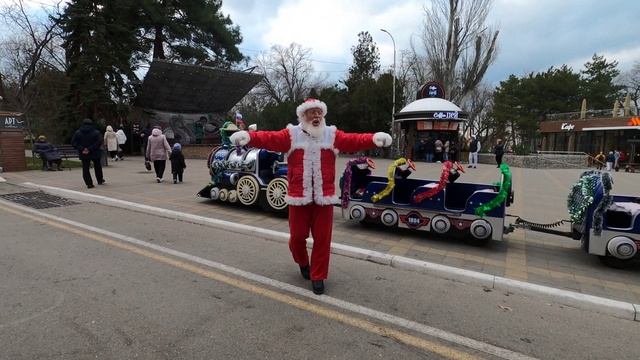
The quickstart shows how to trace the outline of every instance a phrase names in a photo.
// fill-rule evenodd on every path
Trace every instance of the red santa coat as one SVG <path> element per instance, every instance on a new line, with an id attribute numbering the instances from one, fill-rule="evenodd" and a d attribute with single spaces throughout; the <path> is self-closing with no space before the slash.
<path id="1" fill-rule="evenodd" d="M 313 138 L 302 130 L 301 126 L 289 124 L 287 128 L 279 131 L 254 131 L 250 133 L 250 146 L 285 153 L 288 165 L 288 193 L 285 200 L 290 205 L 306 205 L 314 202 L 319 205 L 328 205 L 338 203 L 338 198 L 335 189 L 335 163 L 336 155 L 340 152 L 355 152 L 369 149 L 375 147 L 372 133 L 346 133 L 333 126 L 327 126 L 322 137 L 318 139 Z"/>

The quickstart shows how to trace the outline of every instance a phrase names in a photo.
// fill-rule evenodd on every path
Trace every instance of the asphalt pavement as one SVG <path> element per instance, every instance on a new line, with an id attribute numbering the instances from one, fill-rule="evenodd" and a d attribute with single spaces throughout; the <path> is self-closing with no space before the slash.
<path id="1" fill-rule="evenodd" d="M 460 239 L 435 236 L 424 232 L 401 231 L 378 227 L 367 227 L 343 220 L 337 207 L 334 218 L 334 243 L 372 251 L 392 256 L 458 268 L 499 278 L 503 278 L 636 304 L 640 303 L 640 267 L 621 270 L 608 268 L 600 263 L 597 258 L 582 252 L 579 242 L 566 238 L 521 230 L 506 235 L 503 242 L 493 241 L 483 247 L 470 246 Z M 188 159 L 184 183 L 174 184 L 170 181 L 158 184 L 153 173 L 144 169 L 141 157 L 128 157 L 124 161 L 113 162 L 104 170 L 107 184 L 88 190 L 82 182 L 80 169 L 55 172 L 32 171 L 2 174 L 9 183 L 19 185 L 25 183 L 47 186 L 117 199 L 193 215 L 228 221 L 235 224 L 250 225 L 283 233 L 288 232 L 287 220 L 277 215 L 264 212 L 256 208 L 250 208 L 198 198 L 194 195 L 209 181 L 205 160 Z M 566 197 L 571 184 L 575 182 L 582 170 L 576 169 L 534 169 L 512 168 L 515 197 L 515 202 L 507 212 L 535 222 L 548 223 L 567 218 Z M 492 183 L 500 180 L 500 173 L 491 164 L 480 164 L 479 169 L 468 169 L 458 181 Z M 614 173 L 614 193 L 637 194 L 640 174 Z M 440 164 L 417 163 L 417 171 L 410 176 L 416 178 L 439 178 Z M 374 173 L 384 176 L 390 160 L 376 158 L 377 168 Z M 348 157 L 339 157 L 336 173 L 341 173 Z"/>

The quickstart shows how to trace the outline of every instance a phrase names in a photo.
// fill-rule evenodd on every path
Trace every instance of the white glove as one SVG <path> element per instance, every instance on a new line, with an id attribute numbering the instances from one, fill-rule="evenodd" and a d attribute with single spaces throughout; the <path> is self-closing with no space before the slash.
<path id="1" fill-rule="evenodd" d="M 378 147 L 386 147 L 391 146 L 392 142 L 392 138 L 388 133 L 382 132 L 378 132 L 374 134 L 373 139 L 374 144 Z"/>
<path id="2" fill-rule="evenodd" d="M 243 146 L 249 143 L 251 139 L 250 134 L 246 131 L 242 130 L 244 131 L 239 131 L 234 133 L 230 136 L 230 140 L 233 145 L 236 145 Z"/>
<path id="3" fill-rule="evenodd" d="M 252 124 L 248 126 L 248 130 L 252 131 L 256 131 L 257 129 L 257 124 Z"/>

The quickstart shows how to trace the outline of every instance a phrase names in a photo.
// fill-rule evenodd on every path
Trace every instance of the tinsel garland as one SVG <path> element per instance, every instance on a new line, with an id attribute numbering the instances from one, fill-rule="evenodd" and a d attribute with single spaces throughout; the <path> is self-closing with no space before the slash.
<path id="1" fill-rule="evenodd" d="M 582 224 L 584 219 L 587 208 L 593 203 L 595 188 L 600 177 L 600 173 L 596 171 L 586 171 L 581 174 L 579 179 L 571 188 L 567 201 L 567 205 L 570 219 L 573 223 Z"/>
<path id="2" fill-rule="evenodd" d="M 477 216 L 484 217 L 486 213 L 496 208 L 502 204 L 508 196 L 508 192 L 511 187 L 512 177 L 509 167 L 505 162 L 500 165 L 500 171 L 503 176 L 499 191 L 495 198 L 485 204 L 478 206 L 474 211 Z"/>
<path id="3" fill-rule="evenodd" d="M 368 157 L 359 157 L 351 160 L 347 162 L 345 171 L 343 177 L 343 189 L 341 201 L 342 204 L 342 208 L 347 208 L 350 196 L 351 183 L 353 172 L 351 167 L 360 164 L 368 163 Z"/>
<path id="4" fill-rule="evenodd" d="M 418 194 L 413 197 L 413 203 L 419 203 L 434 196 L 435 195 L 445 188 L 449 178 L 450 172 L 453 166 L 453 163 L 449 161 L 445 161 L 442 165 L 442 169 L 439 182 L 437 186 L 430 189 L 424 192 Z"/>
<path id="5" fill-rule="evenodd" d="M 603 219 L 603 215 L 605 211 L 613 202 L 613 198 L 610 194 L 610 190 L 612 189 L 613 180 L 609 173 L 601 173 L 600 180 L 602 183 L 604 193 L 602 198 L 593 214 L 593 224 L 592 228 L 595 235 L 600 235 L 602 231 Z"/>
<path id="6" fill-rule="evenodd" d="M 385 188 L 380 192 L 372 196 L 372 202 L 377 202 L 383 198 L 389 195 L 395 186 L 395 182 L 394 177 L 396 167 L 406 164 L 407 160 L 404 158 L 399 158 L 392 163 L 388 168 L 387 174 L 388 182 Z"/>

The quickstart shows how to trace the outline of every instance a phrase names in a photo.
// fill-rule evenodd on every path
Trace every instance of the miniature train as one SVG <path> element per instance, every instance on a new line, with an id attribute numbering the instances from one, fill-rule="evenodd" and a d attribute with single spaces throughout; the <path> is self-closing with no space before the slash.
<path id="1" fill-rule="evenodd" d="M 440 181 L 407 178 L 415 166 L 410 160 L 398 159 L 388 168 L 388 177 L 373 176 L 369 173 L 372 166 L 370 159 L 360 158 L 349 162 L 342 178 L 342 214 L 345 219 L 358 221 L 379 223 L 392 228 L 398 227 L 444 234 L 460 233 L 469 236 L 473 244 L 482 244 L 490 240 L 502 240 L 506 207 L 513 201 L 513 192 L 511 188 L 508 167 L 504 164 L 503 181 L 499 186 L 494 185 L 454 182 L 463 170 L 459 164 L 448 162 L 443 163 Z"/>
<path id="2" fill-rule="evenodd" d="M 640 259 L 640 197 L 610 194 L 613 182 L 607 172 L 591 171 L 584 172 L 570 192 L 568 202 L 571 219 L 548 224 L 533 223 L 517 217 L 514 223 L 505 225 L 506 209 L 514 201 L 510 169 L 505 163 L 500 166 L 502 178 L 498 184 L 465 183 L 456 181 L 464 170 L 458 163 L 443 162 L 440 180 L 414 179 L 408 177 L 416 167 L 411 161 L 403 158 L 397 160 L 389 167 L 387 177 L 370 175 L 375 165 L 369 158 L 356 158 L 348 162 L 340 181 L 342 214 L 345 219 L 367 223 L 378 223 L 390 228 L 403 228 L 431 232 L 442 235 L 462 234 L 473 244 L 480 245 L 492 240 L 502 241 L 504 235 L 518 228 L 569 237 L 581 241 L 582 247 L 587 253 L 599 256 L 602 262 L 613 267 L 623 267 Z M 288 188 L 287 165 L 283 160 L 283 154 L 255 148 L 249 149 L 224 145 L 212 150 L 207 163 L 212 181 L 197 194 L 221 202 L 239 203 L 246 206 L 259 205 L 265 210 L 286 213 L 288 205 L 285 200 Z M 570 222 L 571 231 L 560 231 L 553 228 Z"/>
<path id="3" fill-rule="evenodd" d="M 233 203 L 239 203 L 243 205 L 250 206 L 257 204 L 267 211 L 284 212 L 288 209 L 285 200 L 288 191 L 287 172 L 287 164 L 282 161 L 283 155 L 279 153 L 257 148 L 248 149 L 239 147 L 235 148 L 225 145 L 213 149 L 208 158 L 207 164 L 211 178 L 210 183 L 197 194 L 201 197 L 205 197 L 218 201 Z"/>
<path id="4" fill-rule="evenodd" d="M 504 235 L 518 228 L 568 237 L 581 241 L 582 247 L 587 253 L 598 256 L 603 263 L 609 266 L 621 268 L 640 260 L 640 197 L 610 194 L 613 183 L 609 173 L 597 171 L 585 171 L 571 190 L 568 199 L 568 209 L 572 219 L 559 221 L 549 224 L 538 224 L 516 217 L 515 223 L 505 226 L 506 209 L 514 200 L 509 169 L 505 164 L 501 164 L 502 182 L 498 185 L 455 182 L 463 168 L 452 163 L 444 162 L 440 181 L 407 178 L 413 165 L 410 160 L 399 159 L 390 166 L 387 178 L 371 175 L 372 162 L 364 158 L 349 161 L 343 176 L 342 215 L 348 220 L 380 223 L 391 228 L 406 228 L 444 234 L 460 233 L 469 237 L 473 244 L 482 244 L 490 240 L 502 240 Z M 570 223 L 571 231 L 560 231 L 553 228 Z"/>

